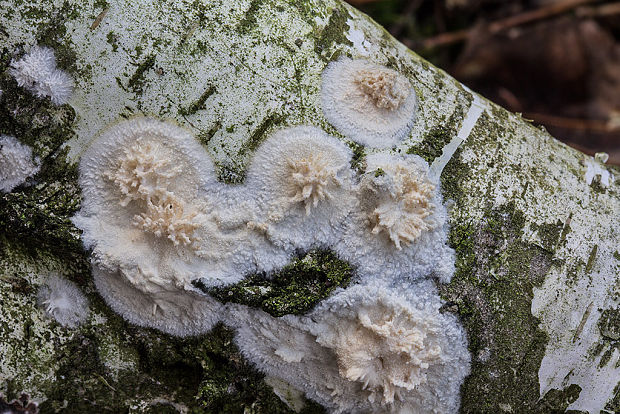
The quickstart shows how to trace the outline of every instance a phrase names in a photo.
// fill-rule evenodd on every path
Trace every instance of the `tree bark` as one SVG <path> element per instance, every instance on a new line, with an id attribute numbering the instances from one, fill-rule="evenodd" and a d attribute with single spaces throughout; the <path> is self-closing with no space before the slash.
<path id="1" fill-rule="evenodd" d="M 33 179 L 0 198 L 0 389 L 0 405 L 26 392 L 42 411 L 93 412 L 162 410 L 221 412 L 286 412 L 290 410 L 232 345 L 232 334 L 224 325 L 201 337 L 181 339 L 129 324 L 109 309 L 95 290 L 79 232 L 68 220 L 81 206 L 76 166 L 83 149 L 108 125 L 138 113 L 175 121 L 194 132 L 214 160 L 221 181 L 240 182 L 254 149 L 273 131 L 284 126 L 310 124 L 341 137 L 324 119 L 320 104 L 321 72 L 328 62 L 343 54 L 368 59 L 396 69 L 412 80 L 420 106 L 413 131 L 395 150 L 422 155 L 441 178 L 442 191 L 450 212 L 450 243 L 457 253 L 457 271 L 451 283 L 439 286 L 447 311 L 458 314 L 468 333 L 473 369 L 462 388 L 461 412 L 548 412 L 570 410 L 594 413 L 620 411 L 620 171 L 559 143 L 542 129 L 480 97 L 403 46 L 367 16 L 339 1 L 225 0 L 129 1 L 125 0 L 47 1 L 1 0 L 0 17 L 0 131 L 32 146 L 43 168 Z M 20 88 L 7 71 L 11 61 L 36 44 L 54 48 L 58 64 L 76 80 L 70 103 L 59 107 Z M 91 315 L 80 328 L 67 329 L 46 317 L 37 303 L 37 289 L 50 271 L 76 282 L 89 298 Z M 305 412 L 320 412 L 320 407 L 307 402 Z M 369 150 L 354 145 L 358 157 Z"/>

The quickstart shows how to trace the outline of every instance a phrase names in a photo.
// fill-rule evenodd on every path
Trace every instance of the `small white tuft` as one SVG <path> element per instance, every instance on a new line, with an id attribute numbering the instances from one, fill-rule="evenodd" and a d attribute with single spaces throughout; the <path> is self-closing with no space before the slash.
<path id="1" fill-rule="evenodd" d="M 407 78 L 392 69 L 364 60 L 353 60 L 342 56 L 338 61 L 331 62 L 323 72 L 321 94 L 323 111 L 328 121 L 340 132 L 352 140 L 371 147 L 384 148 L 394 146 L 409 133 L 415 119 L 417 104 L 415 92 Z"/>
<path id="2" fill-rule="evenodd" d="M 33 158 L 32 150 L 29 146 L 22 144 L 15 138 L 11 136 L 0 135 L 0 191 L 5 192 L 9 192 L 19 185 L 25 182 L 27 178 L 35 174 L 39 171 L 40 165 L 38 158 Z"/>
<path id="3" fill-rule="evenodd" d="M 301 126 L 281 130 L 267 139 L 257 150 L 247 174 L 246 185 L 249 194 L 253 194 L 256 199 L 259 213 L 257 226 L 263 229 L 273 243 L 287 247 L 306 250 L 313 247 L 332 245 L 342 232 L 344 222 L 352 207 L 354 200 L 352 189 L 350 162 L 353 153 L 345 144 L 315 127 Z"/>
<path id="4" fill-rule="evenodd" d="M 9 72 L 14 78 L 17 81 L 18 85 L 27 89 L 38 97 L 49 97 L 52 102 L 57 105 L 61 105 L 67 103 L 72 93 L 74 85 L 73 79 L 65 72 L 56 68 L 56 61 L 53 50 L 47 47 L 33 46 L 29 53 L 25 54 L 21 59 L 12 61 L 10 65 Z"/>
<path id="5" fill-rule="evenodd" d="M 443 282 L 449 281 L 453 273 L 454 253 L 447 245 L 446 210 L 443 206 L 437 183 L 431 181 L 428 175 L 428 164 L 420 157 L 413 155 L 395 155 L 378 153 L 367 156 L 366 161 L 367 165 L 366 170 L 357 188 L 358 204 L 347 221 L 347 228 L 343 235 L 341 242 L 335 245 L 336 252 L 344 259 L 357 266 L 361 275 L 382 275 L 391 279 L 403 276 L 410 278 L 427 277 L 432 271 Z"/>
<path id="6" fill-rule="evenodd" d="M 74 283 L 56 275 L 50 275 L 46 279 L 43 285 L 39 288 L 38 295 L 38 304 L 42 307 L 46 314 L 54 319 L 63 326 L 71 328 L 75 328 L 87 319 L 89 312 L 88 301 L 82 292 Z"/>

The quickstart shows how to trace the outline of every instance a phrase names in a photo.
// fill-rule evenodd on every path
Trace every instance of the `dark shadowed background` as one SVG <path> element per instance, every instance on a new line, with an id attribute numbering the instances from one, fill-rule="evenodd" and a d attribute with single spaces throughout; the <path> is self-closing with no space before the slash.
<path id="1" fill-rule="evenodd" d="M 514 112 L 519 112 L 536 124 L 542 125 L 555 137 L 586 153 L 607 152 L 610 157 L 609 162 L 620 166 L 620 1 L 568 0 L 347 0 L 381 24 L 403 43 L 474 90 Z"/>

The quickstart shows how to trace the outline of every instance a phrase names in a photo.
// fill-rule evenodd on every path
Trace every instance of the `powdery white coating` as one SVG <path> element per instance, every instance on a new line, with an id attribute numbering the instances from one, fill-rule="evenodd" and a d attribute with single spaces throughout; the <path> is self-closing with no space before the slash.
<path id="1" fill-rule="evenodd" d="M 420 157 L 413 155 L 398 155 L 379 153 L 367 156 L 366 160 L 367 164 L 366 171 L 359 183 L 357 193 L 358 201 L 353 212 L 347 221 L 347 227 L 340 242 L 333 246 L 339 256 L 357 266 L 362 278 L 366 275 L 379 275 L 391 279 L 403 276 L 410 278 L 419 278 L 428 276 L 431 272 L 443 282 L 448 282 L 454 271 L 454 251 L 447 246 L 447 213 L 438 190 L 438 182 L 428 177 L 428 164 Z"/>
<path id="2" fill-rule="evenodd" d="M 340 132 L 352 140 L 371 147 L 384 148 L 393 146 L 406 136 L 412 128 L 416 113 L 417 103 L 415 92 L 407 78 L 392 69 L 361 59 L 355 60 L 342 56 L 338 61 L 331 62 L 325 69 L 322 75 L 321 95 L 323 112 L 328 121 Z"/>
<path id="3" fill-rule="evenodd" d="M 155 328 L 172 335 L 179 336 L 197 335 L 208 332 L 220 319 L 222 305 L 214 299 L 191 289 L 186 290 L 173 288 L 165 285 L 150 287 L 146 292 L 137 284 L 121 271 L 109 272 L 93 265 L 93 274 L 95 285 L 102 296 L 111 308 L 125 319 L 139 326 Z"/>
<path id="4" fill-rule="evenodd" d="M 3 135 L 0 135 L 0 191 L 5 192 L 11 192 L 15 187 L 24 183 L 27 178 L 35 174 L 39 171 L 40 165 L 38 158 L 33 158 L 32 151 L 30 147 L 19 142 L 15 137 Z"/>
<path id="5" fill-rule="evenodd" d="M 39 306 L 41 306 L 47 315 L 51 317 L 65 327 L 74 328 L 81 324 L 87 319 L 89 312 L 88 301 L 82 292 L 74 283 L 59 276 L 52 274 L 46 278 L 44 284 L 40 287 L 37 295 Z"/>
<path id="6" fill-rule="evenodd" d="M 66 73 L 56 67 L 56 61 L 53 50 L 47 47 L 33 46 L 30 51 L 18 60 L 13 60 L 10 65 L 9 72 L 15 79 L 20 87 L 24 87 L 34 94 L 39 97 L 49 97 L 52 102 L 57 105 L 61 105 L 67 103 L 73 90 L 74 83 L 72 78 Z"/>
<path id="7" fill-rule="evenodd" d="M 80 164 L 80 182 L 84 198 L 81 210 L 72 220 L 83 232 L 82 238 L 86 248 L 92 248 L 91 260 L 107 277 L 99 276 L 98 289 L 110 304 L 134 323 L 155 327 L 177 335 L 198 333 L 216 323 L 217 315 L 195 328 L 190 321 L 178 320 L 179 329 L 175 329 L 171 323 L 180 315 L 192 316 L 182 298 L 188 294 L 188 300 L 202 302 L 209 299 L 198 299 L 191 282 L 198 279 L 208 286 L 235 283 L 251 272 L 262 271 L 270 272 L 287 264 L 294 252 L 272 245 L 261 232 L 250 226 L 256 219 L 254 201 L 244 193 L 235 193 L 216 181 L 212 162 L 200 144 L 186 131 L 174 125 L 148 118 L 135 118 L 115 125 L 106 130 L 83 155 Z M 141 321 L 140 315 L 146 306 L 134 308 L 132 302 L 137 301 L 151 305 L 148 296 L 158 297 L 157 317 L 152 317 L 152 311 Z M 206 308 L 199 306 L 198 313 L 202 319 Z M 121 293 L 119 298 L 104 289 Z M 166 321 L 162 326 L 158 319 Z"/>
<path id="8" fill-rule="evenodd" d="M 238 329 L 235 341 L 245 356 L 270 376 L 274 376 L 304 391 L 308 397 L 324 405 L 331 412 L 380 413 L 457 412 L 460 402 L 459 388 L 469 371 L 470 357 L 467 350 L 466 337 L 455 316 L 438 312 L 441 302 L 431 282 L 425 281 L 405 291 L 405 295 L 397 294 L 395 290 L 376 285 L 358 285 L 343 291 L 322 303 L 306 317 L 287 316 L 275 319 L 262 312 L 253 313 L 241 306 L 233 306 L 229 319 Z"/>
<path id="9" fill-rule="evenodd" d="M 246 186 L 255 199 L 258 207 L 258 218 L 257 227 L 263 228 L 268 238 L 276 244 L 289 248 L 307 249 L 319 246 L 328 246 L 336 242 L 343 230 L 344 222 L 352 207 L 355 199 L 352 191 L 350 161 L 353 153 L 344 143 L 315 127 L 303 126 L 281 130 L 269 137 L 257 150 L 247 173 Z"/>

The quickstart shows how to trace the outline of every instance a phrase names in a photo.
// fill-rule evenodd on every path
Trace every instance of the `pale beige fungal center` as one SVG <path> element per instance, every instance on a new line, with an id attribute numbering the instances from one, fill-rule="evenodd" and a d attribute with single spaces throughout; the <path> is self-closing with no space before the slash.
<path id="1" fill-rule="evenodd" d="M 163 197 L 149 197 L 146 201 L 146 211 L 135 216 L 132 224 L 137 227 L 158 237 L 165 237 L 172 241 L 175 246 L 181 245 L 191 247 L 197 250 L 200 248 L 200 239 L 195 236 L 195 231 L 201 227 L 202 223 L 202 216 L 199 211 L 193 209 L 176 197 L 172 193 L 168 193 Z"/>
<path id="2" fill-rule="evenodd" d="M 386 233 L 398 250 L 402 249 L 401 244 L 413 242 L 417 238 L 425 231 L 433 229 L 436 224 L 428 219 L 435 208 L 432 199 L 435 186 L 414 171 L 402 165 L 396 165 L 391 172 L 393 184 L 389 197 L 381 202 L 372 212 L 369 218 L 373 234 Z"/>
<path id="3" fill-rule="evenodd" d="M 124 155 L 119 159 L 118 168 L 109 170 L 104 175 L 116 184 L 121 194 L 120 205 L 126 207 L 132 200 L 139 204 L 142 211 L 133 217 L 132 223 L 135 227 L 159 237 L 165 237 L 176 246 L 180 245 L 189 247 L 196 251 L 200 250 L 200 240 L 194 233 L 201 227 L 203 216 L 200 211 L 187 203 L 167 189 L 170 179 L 180 173 L 180 169 L 170 164 L 171 155 L 170 151 L 155 143 L 149 142 L 145 143 L 139 142 L 124 151 Z"/>
<path id="4" fill-rule="evenodd" d="M 287 164 L 290 174 L 290 179 L 289 183 L 291 196 L 289 200 L 294 203 L 299 202 L 303 202 L 306 210 L 306 215 L 309 215 L 312 207 L 317 207 L 319 202 L 333 197 L 332 192 L 335 188 L 339 187 L 341 183 L 337 176 L 337 168 L 327 165 L 330 163 L 319 152 L 300 159 L 288 159 Z"/>
<path id="5" fill-rule="evenodd" d="M 398 73 L 388 69 L 375 69 L 371 70 L 363 69 L 356 72 L 354 79 L 355 83 L 368 99 L 371 100 L 376 107 L 393 111 L 399 108 L 406 100 L 409 96 L 410 92 L 410 88 L 406 79 Z"/>
<path id="6" fill-rule="evenodd" d="M 401 394 L 414 389 L 427 381 L 426 372 L 431 365 L 441 361 L 442 350 L 435 331 L 429 322 L 404 308 L 380 302 L 377 306 L 364 308 L 359 311 L 353 327 L 348 330 L 346 335 L 338 335 L 334 350 L 337 357 L 340 375 L 348 380 L 361 383 L 363 389 L 368 392 L 368 401 L 391 405 L 395 400 L 403 400 Z"/>
<path id="7" fill-rule="evenodd" d="M 130 202 L 136 200 L 145 200 L 149 197 L 160 196 L 166 193 L 166 181 L 180 173 L 179 169 L 170 166 L 169 157 L 166 150 L 159 145 L 150 142 L 144 143 L 140 142 L 124 150 L 124 155 L 119 159 L 118 169 L 108 170 L 104 175 L 118 186 L 122 196 L 120 203 L 124 208 Z"/>

